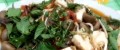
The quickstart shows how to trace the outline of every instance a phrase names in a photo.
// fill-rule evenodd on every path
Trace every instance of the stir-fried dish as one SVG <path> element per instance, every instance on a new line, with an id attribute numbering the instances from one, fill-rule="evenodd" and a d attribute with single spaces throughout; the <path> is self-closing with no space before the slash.
<path id="1" fill-rule="evenodd" d="M 1 50 L 120 50 L 120 21 L 104 15 L 100 15 L 92 10 L 93 9 L 89 7 L 81 4 L 74 3 L 74 1 L 72 0 L 50 0 L 48 1 L 43 1 L 42 3 L 36 4 L 24 5 L 20 7 L 22 8 L 14 8 L 14 5 L 13 7 L 8 9 L 9 10 L 1 11 L 0 14 L 0 34 Z"/>

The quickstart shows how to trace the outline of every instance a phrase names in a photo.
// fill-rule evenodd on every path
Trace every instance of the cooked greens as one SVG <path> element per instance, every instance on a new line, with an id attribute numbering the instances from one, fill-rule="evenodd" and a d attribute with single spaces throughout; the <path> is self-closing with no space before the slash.
<path id="1" fill-rule="evenodd" d="M 3 25 L 1 26 L 0 27 L 0 34 L 2 31 L 4 35 L 4 33 L 3 29 L 7 29 L 7 34 L 8 42 L 12 45 L 13 45 L 16 50 L 22 48 L 22 50 L 59 50 L 68 47 L 69 49 L 71 48 L 72 50 L 76 49 L 77 50 L 95 50 L 93 49 L 101 50 L 105 49 L 106 50 L 119 50 L 118 46 L 119 47 L 120 47 L 117 41 L 120 40 L 118 38 L 120 31 L 120 21 L 115 19 L 111 19 L 108 21 L 104 19 L 106 18 L 101 17 L 90 10 L 89 9 L 87 6 L 81 5 L 79 4 L 66 2 L 64 3 L 60 3 L 59 0 L 51 0 L 49 1 L 44 1 L 41 3 L 37 4 L 25 5 L 21 6 L 21 8 L 10 8 L 6 11 L 5 18 L 8 21 L 4 23 L 3 19 L 1 17 L 0 25 Z M 97 28 L 96 30 L 94 27 L 95 25 Z M 65 4 L 68 6 L 66 8 Z M 79 13 L 80 15 L 76 14 Z M 82 20 L 80 19 L 81 17 L 82 19 Z M 89 22 L 88 20 L 89 17 Z M 4 27 L 6 28 L 1 28 Z"/>

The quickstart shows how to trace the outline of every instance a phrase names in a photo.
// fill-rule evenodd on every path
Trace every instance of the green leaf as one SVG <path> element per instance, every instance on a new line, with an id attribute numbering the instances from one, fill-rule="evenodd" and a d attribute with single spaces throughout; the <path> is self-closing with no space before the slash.
<path id="1" fill-rule="evenodd" d="M 107 31 L 112 31 L 108 25 L 107 22 L 104 21 L 106 20 L 100 19 L 100 21 Z"/>
<path id="2" fill-rule="evenodd" d="M 38 4 L 37 7 L 41 10 L 43 10 L 47 5 L 51 3 L 52 0 L 48 0 L 50 1 L 42 1 L 42 3 Z"/>
<path id="3" fill-rule="evenodd" d="M 64 47 L 62 48 L 66 47 L 65 41 L 61 40 L 57 42 L 56 41 L 56 45 L 60 47 Z"/>
<path id="4" fill-rule="evenodd" d="M 45 28 L 45 26 L 43 22 L 41 22 L 38 26 L 35 32 L 34 39 L 35 39 L 42 33 Z"/>
<path id="5" fill-rule="evenodd" d="M 111 31 L 108 35 L 108 50 L 118 50 L 118 46 L 117 41 L 118 35 L 120 31 L 120 30 L 113 30 L 115 31 Z"/>
<path id="6" fill-rule="evenodd" d="M 119 32 L 120 32 L 120 30 L 113 30 L 115 31 L 111 31 L 110 34 L 110 35 L 116 39 L 117 40 Z"/>
<path id="7" fill-rule="evenodd" d="M 11 32 L 12 32 L 13 24 L 10 23 L 6 25 L 7 31 L 7 32 L 8 37 Z"/>
<path id="8" fill-rule="evenodd" d="M 17 22 L 17 26 L 16 24 L 18 30 L 23 34 L 29 35 L 30 32 L 29 31 L 30 22 L 28 18 L 25 18 L 23 19 L 19 22 Z"/>
<path id="9" fill-rule="evenodd" d="M 7 10 L 9 11 L 7 13 L 8 17 L 17 17 L 21 15 L 21 10 L 16 8 L 11 8 Z"/>
<path id="10" fill-rule="evenodd" d="M 52 17 L 52 20 L 57 21 L 59 20 L 59 14 L 55 11 L 57 10 L 53 10 L 53 11 L 50 16 Z"/>
<path id="11" fill-rule="evenodd" d="M 53 38 L 55 36 L 52 34 L 41 34 L 41 36 L 44 40 L 45 39 Z"/>
<path id="12" fill-rule="evenodd" d="M 68 4 L 68 9 L 73 10 L 74 10 L 78 7 L 83 8 L 82 5 L 73 3 L 68 3 L 67 6 Z"/>
<path id="13" fill-rule="evenodd" d="M 44 42 L 40 42 L 40 43 L 36 49 L 37 50 L 55 50 L 55 48 L 49 43 Z"/>
<path id="14" fill-rule="evenodd" d="M 120 20 L 114 19 L 110 19 L 112 20 L 108 21 L 108 24 L 116 26 L 120 26 Z"/>
<path id="15" fill-rule="evenodd" d="M 33 18 L 37 18 L 43 14 L 44 13 L 40 10 L 37 9 L 33 10 L 30 12 Z"/>
<path id="16" fill-rule="evenodd" d="M 26 40 L 25 36 L 21 35 L 22 36 L 18 37 L 14 35 L 10 35 L 10 40 L 9 38 L 10 43 L 16 47 L 17 48 L 19 48 Z"/>
<path id="17" fill-rule="evenodd" d="M 10 20 L 11 20 L 15 23 L 16 23 L 20 21 L 20 18 L 10 18 Z"/>
<path id="18" fill-rule="evenodd" d="M 43 16 L 48 17 L 49 16 L 49 12 L 45 12 L 45 15 Z"/>
<path id="19" fill-rule="evenodd" d="M 108 42 L 109 46 L 108 45 L 109 49 L 107 50 L 118 50 L 118 46 L 116 38 L 115 40 L 114 37 L 110 37 L 108 38 L 109 40 L 109 44 Z"/>
<path id="20" fill-rule="evenodd" d="M 35 29 L 36 25 L 35 24 L 31 24 L 29 27 L 30 32 L 31 31 Z"/>
<path id="21" fill-rule="evenodd" d="M 63 12 L 62 15 L 64 17 L 66 17 L 68 15 L 67 12 Z"/>

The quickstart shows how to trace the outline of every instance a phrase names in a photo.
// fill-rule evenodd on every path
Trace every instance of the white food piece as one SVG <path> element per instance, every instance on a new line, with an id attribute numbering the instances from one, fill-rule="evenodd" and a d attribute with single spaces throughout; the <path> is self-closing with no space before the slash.
<path id="1" fill-rule="evenodd" d="M 72 50 L 72 48 L 70 47 L 68 47 L 63 49 L 61 50 Z"/>
<path id="2" fill-rule="evenodd" d="M 82 21 L 83 17 L 83 15 L 85 12 L 85 8 L 81 8 L 83 9 L 79 9 L 76 13 L 76 16 L 78 20 Z"/>
<path id="3" fill-rule="evenodd" d="M 93 50 L 93 46 L 92 46 L 88 37 L 87 36 L 84 40 L 81 35 L 74 35 L 72 41 L 75 45 L 76 46 L 80 49 L 87 50 Z"/>
<path id="4" fill-rule="evenodd" d="M 74 3 L 74 0 L 66 0 L 66 2 L 70 3 Z"/>
<path id="5" fill-rule="evenodd" d="M 107 50 L 107 46 L 108 42 L 107 38 L 105 34 L 105 32 L 101 31 L 93 31 L 92 37 L 93 39 L 93 44 L 95 48 L 96 49 L 97 49 L 104 46 L 104 49 L 101 50 Z"/>
<path id="6" fill-rule="evenodd" d="M 66 7 L 67 7 L 67 2 L 66 2 L 63 0 L 56 0 L 55 3 L 57 5 L 61 7 L 61 6 Z"/>
<path id="7" fill-rule="evenodd" d="M 60 50 L 76 50 L 76 47 L 74 46 L 70 46 L 72 47 L 67 47 L 63 49 Z"/>

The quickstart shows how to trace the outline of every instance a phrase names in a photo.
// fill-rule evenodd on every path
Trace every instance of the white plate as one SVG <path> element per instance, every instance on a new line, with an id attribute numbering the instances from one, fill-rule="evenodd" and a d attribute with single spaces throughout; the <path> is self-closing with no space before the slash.
<path id="1" fill-rule="evenodd" d="M 88 0 L 75 0 L 75 3 L 82 4 L 89 6 L 98 10 L 105 14 L 105 15 L 110 16 L 115 19 L 116 19 L 120 20 L 120 14 L 116 11 L 108 7 L 101 5 L 94 1 Z M 21 5 L 28 5 L 34 3 L 40 3 L 44 0 L 21 0 L 19 1 L 14 3 L 14 7 L 16 8 L 20 8 Z M 10 6 L 4 9 L 7 9 L 11 7 L 13 5 Z M 1 8 L 0 10 L 1 12 Z"/>

